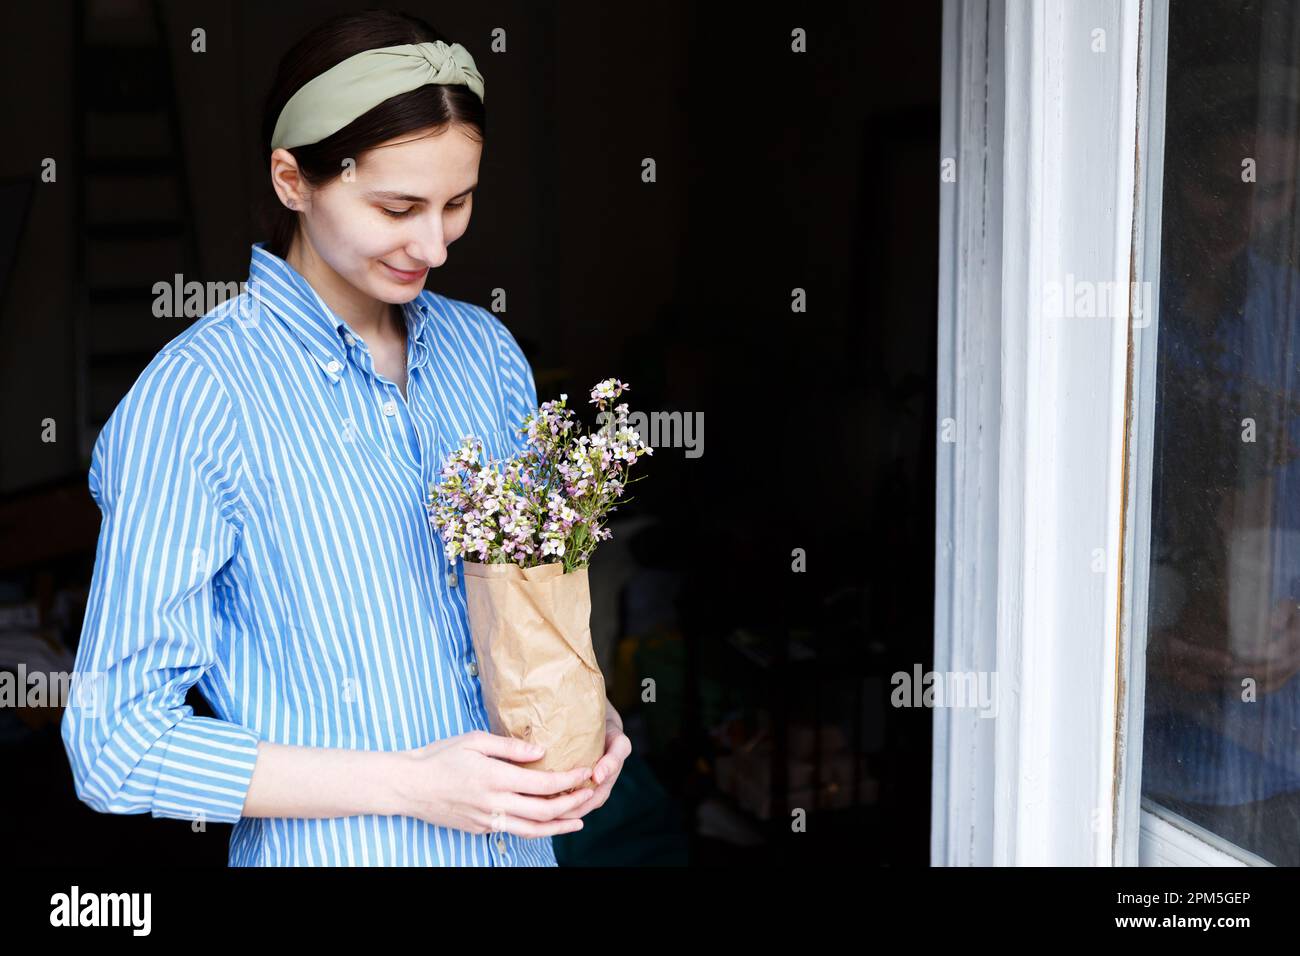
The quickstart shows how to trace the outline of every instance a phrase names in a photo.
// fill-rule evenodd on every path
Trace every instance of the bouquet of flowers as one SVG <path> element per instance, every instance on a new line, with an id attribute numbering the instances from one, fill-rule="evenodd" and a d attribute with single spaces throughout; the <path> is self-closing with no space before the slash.
<path id="1" fill-rule="evenodd" d="M 639 457 L 654 453 L 628 424 L 628 405 L 614 403 L 630 386 L 609 378 L 590 390 L 602 427 L 587 434 L 575 420 L 564 393 L 528 415 L 517 430 L 527 441 L 510 459 L 483 459 L 483 442 L 469 435 L 444 463 L 425 507 L 449 561 L 463 559 L 469 621 L 492 732 L 527 740 L 545 748 L 544 757 L 525 766 L 548 771 L 595 765 L 604 749 L 605 685 L 592 647 L 587 566 L 598 543 L 613 535 L 604 523 L 632 482 L 626 475 Z"/>

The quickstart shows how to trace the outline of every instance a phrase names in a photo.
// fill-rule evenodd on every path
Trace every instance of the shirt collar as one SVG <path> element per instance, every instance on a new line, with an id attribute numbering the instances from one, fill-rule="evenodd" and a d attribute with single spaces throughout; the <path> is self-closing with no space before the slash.
<path id="1" fill-rule="evenodd" d="M 333 382 L 339 381 L 347 365 L 347 344 L 344 336 L 358 334 L 347 323 L 336 316 L 302 275 L 284 260 L 267 250 L 262 242 L 252 245 L 248 291 L 270 310 L 305 347 L 323 373 Z M 413 369 L 426 363 L 428 358 L 427 336 L 430 323 L 429 292 L 422 290 L 418 297 L 402 306 L 408 330 L 409 366 Z"/>

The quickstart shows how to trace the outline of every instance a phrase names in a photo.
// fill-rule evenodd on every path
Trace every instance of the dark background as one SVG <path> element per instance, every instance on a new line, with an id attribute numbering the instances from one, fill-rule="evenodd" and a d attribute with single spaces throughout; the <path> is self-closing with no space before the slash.
<path id="1" fill-rule="evenodd" d="M 765 14 L 746 4 L 535 2 L 460 4 L 412 2 L 400 6 L 467 46 L 488 81 L 487 138 L 471 227 L 429 283 L 439 293 L 490 307 L 493 289 L 507 290 L 505 321 L 530 357 L 542 401 L 613 375 L 629 383 L 632 410 L 704 413 L 703 456 L 658 447 L 592 567 L 597 653 L 635 749 L 611 798 L 580 833 L 554 838 L 561 864 L 929 863 L 930 711 L 889 707 L 890 673 L 932 667 L 940 4 L 800 5 Z M 0 337 L 0 666 L 11 667 L 40 640 L 49 654 L 75 654 L 100 517 L 85 485 L 92 435 L 150 358 L 195 319 L 156 319 L 150 309 L 155 281 L 244 281 L 268 174 L 257 145 L 262 101 L 279 55 L 310 26 L 332 14 L 374 4 L 116 1 L 37 3 L 8 13 L 0 39 Z M 187 821 L 97 814 L 76 799 L 55 711 L 0 709 L 0 839 L 15 862 L 226 864 L 228 825 L 193 834 Z M 792 29 L 806 29 L 808 53 L 791 52 Z M 807 810 L 807 832 L 791 832 L 793 807 Z M 641 182 L 642 158 L 656 159 L 657 182 Z M 643 678 L 655 678 L 657 701 L 640 702 Z M 506 30 L 507 52 L 490 51 L 493 29 Z M 806 549 L 806 572 L 791 571 L 792 549 Z M 806 290 L 807 312 L 791 311 L 793 289 Z M 45 158 L 57 161 L 55 182 L 40 181 Z M 191 51 L 193 29 L 205 30 L 206 52 Z"/>

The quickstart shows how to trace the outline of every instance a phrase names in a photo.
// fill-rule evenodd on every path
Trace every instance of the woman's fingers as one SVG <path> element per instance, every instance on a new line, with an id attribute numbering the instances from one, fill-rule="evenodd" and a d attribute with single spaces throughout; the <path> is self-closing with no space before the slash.
<path id="1" fill-rule="evenodd" d="M 619 729 L 607 736 L 607 752 L 595 766 L 593 779 L 599 784 L 603 783 L 612 776 L 615 776 L 632 750 L 630 739 Z"/>
<path id="2" fill-rule="evenodd" d="M 551 821 L 587 803 L 592 799 L 593 791 L 585 788 L 573 793 L 543 798 L 512 793 L 502 794 L 497 797 L 503 812 L 514 817 L 537 822 Z"/>
<path id="3" fill-rule="evenodd" d="M 579 819 L 594 810 L 604 805 L 608 798 L 613 784 L 613 780 L 609 780 L 591 791 L 592 796 L 575 808 L 564 813 L 557 819 Z"/>
<path id="4" fill-rule="evenodd" d="M 467 746 L 485 755 L 516 762 L 529 762 L 539 759 L 542 755 L 539 748 L 525 740 L 494 734 L 484 731 L 475 731 L 465 735 Z"/>
<path id="5" fill-rule="evenodd" d="M 500 758 L 492 781 L 499 789 L 517 793 L 544 795 L 556 794 L 571 790 L 591 777 L 592 767 L 581 767 L 566 771 L 544 771 L 515 766 L 514 764 L 532 762 L 544 755 L 526 741 L 482 731 L 467 734 L 469 746 L 485 756 Z"/>
<path id="6" fill-rule="evenodd" d="M 607 739 L 607 752 L 597 763 L 594 769 L 593 778 L 597 783 L 592 798 L 572 810 L 566 811 L 562 818 L 577 819 L 604 805 L 608 798 L 626 759 L 630 755 L 632 747 L 630 739 L 619 729 L 611 732 Z"/>
<path id="7" fill-rule="evenodd" d="M 567 771 L 539 771 L 502 764 L 497 769 L 493 782 L 497 789 L 514 793 L 545 796 L 563 793 L 579 786 L 591 776 L 591 767 L 582 767 Z"/>
<path id="8" fill-rule="evenodd" d="M 582 820 L 556 820 L 539 822 L 512 815 L 503 811 L 498 811 L 477 822 L 491 832 L 508 832 L 522 837 L 531 838 L 550 836 L 579 831 L 583 825 Z"/>
<path id="9" fill-rule="evenodd" d="M 1183 641 L 1173 637 L 1168 645 L 1172 657 L 1183 666 L 1199 667 L 1207 671 L 1224 671 L 1232 664 L 1232 656 L 1227 651 Z"/>
<path id="10" fill-rule="evenodd" d="M 1289 627 L 1291 623 L 1296 617 L 1297 605 L 1295 601 L 1290 599 L 1285 599 L 1278 602 L 1273 609 L 1270 616 L 1270 625 L 1275 630 L 1282 630 Z"/>

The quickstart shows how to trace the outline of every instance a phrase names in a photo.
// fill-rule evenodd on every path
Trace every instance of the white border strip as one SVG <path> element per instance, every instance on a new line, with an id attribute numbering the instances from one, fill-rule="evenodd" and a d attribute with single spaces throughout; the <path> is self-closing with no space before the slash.
<path id="1" fill-rule="evenodd" d="M 1139 191 L 1135 212 L 1133 244 L 1135 281 L 1150 283 L 1150 314 L 1134 320 L 1132 332 L 1133 378 L 1130 411 L 1130 455 L 1125 548 L 1131 559 L 1126 563 L 1120 665 L 1125 680 L 1119 718 L 1119 754 L 1116 799 L 1115 859 L 1121 866 L 1139 865 L 1140 844 L 1165 832 L 1165 826 L 1148 826 L 1140 809 L 1143 744 L 1147 615 L 1150 558 L 1150 531 L 1159 303 L 1159 280 L 1164 158 L 1165 92 L 1167 73 L 1168 0 L 1143 0 L 1144 63 L 1138 125 L 1141 141 Z"/>
<path id="2" fill-rule="evenodd" d="M 1001 142 L 1002 128 L 1001 4 L 982 0 L 944 0 L 941 160 L 956 160 L 956 182 L 940 182 L 940 251 L 937 433 L 935 671 L 992 672 L 995 668 L 998 421 L 1000 369 Z M 932 865 L 986 865 L 991 858 L 992 780 L 991 765 L 995 719 L 979 717 L 973 709 L 934 710 L 931 857 Z"/>
<path id="3" fill-rule="evenodd" d="M 1137 2 L 1013 3 L 1007 3 L 1005 176 L 1003 254 L 1003 360 L 998 601 L 999 721 L 995 766 L 994 864 L 1003 865 L 1111 865 L 1114 813 L 1120 569 L 1133 206 L 1139 21 Z M 1049 311 L 1048 290 L 1092 282 L 1096 289 L 1123 288 L 1102 315 L 1091 317 Z"/>
<path id="4" fill-rule="evenodd" d="M 1001 0 L 945 6 L 943 147 L 964 158 L 984 142 L 980 164 L 964 159 L 956 195 L 942 196 L 939 415 L 955 418 L 957 443 L 938 445 L 936 593 L 936 671 L 983 671 L 996 661 L 997 718 L 983 721 L 969 711 L 936 711 L 933 863 L 954 865 L 1109 865 L 1113 860 L 1119 670 L 1120 595 L 1128 358 L 1128 295 L 1119 295 L 1119 312 L 1095 318 L 1053 315 L 1044 304 L 1048 284 L 1078 280 L 1128 288 L 1131 267 L 1138 83 L 1138 2 Z"/>

